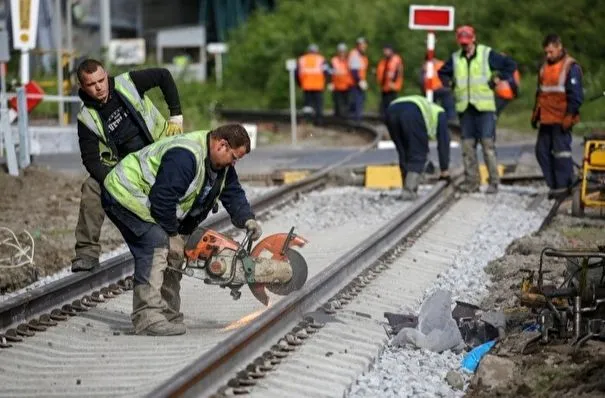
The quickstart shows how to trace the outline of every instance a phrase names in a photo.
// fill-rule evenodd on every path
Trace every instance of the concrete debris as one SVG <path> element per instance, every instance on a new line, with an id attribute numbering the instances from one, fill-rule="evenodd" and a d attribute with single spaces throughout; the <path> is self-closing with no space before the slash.
<path id="1" fill-rule="evenodd" d="M 462 375 L 458 371 L 450 370 L 446 375 L 445 379 L 448 384 L 455 390 L 462 390 L 464 387 L 464 379 Z"/>
<path id="2" fill-rule="evenodd" d="M 471 385 L 475 386 L 480 385 L 486 388 L 495 388 L 506 385 L 512 381 L 514 377 L 515 363 L 511 360 L 506 358 L 488 354 L 481 361 L 475 375 L 471 380 Z"/>

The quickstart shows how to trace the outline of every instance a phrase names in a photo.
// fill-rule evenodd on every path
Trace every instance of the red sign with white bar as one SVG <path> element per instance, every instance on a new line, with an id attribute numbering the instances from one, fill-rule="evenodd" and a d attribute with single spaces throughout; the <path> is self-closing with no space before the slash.
<path id="1" fill-rule="evenodd" d="M 410 5 L 409 28 L 415 30 L 431 30 L 452 31 L 454 28 L 454 7 L 448 6 L 436 6 Z"/>

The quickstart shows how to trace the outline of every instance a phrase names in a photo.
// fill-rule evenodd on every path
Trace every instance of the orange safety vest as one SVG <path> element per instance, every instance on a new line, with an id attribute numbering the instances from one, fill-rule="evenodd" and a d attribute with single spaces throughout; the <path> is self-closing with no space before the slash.
<path id="1" fill-rule="evenodd" d="M 367 75 L 368 63 L 368 57 L 360 53 L 358 49 L 354 48 L 349 53 L 348 60 L 349 63 L 353 55 L 360 56 L 362 65 L 358 72 L 359 72 L 359 76 L 361 80 L 366 80 Z"/>
<path id="2" fill-rule="evenodd" d="M 388 60 L 384 58 L 380 61 L 377 67 L 377 73 L 376 71 L 378 85 L 380 86 L 382 92 L 396 92 L 400 91 L 403 85 L 403 62 L 400 56 L 394 53 Z M 391 87 L 391 82 L 394 83 L 394 87 Z M 393 77 L 396 75 L 394 82 Z"/>
<path id="3" fill-rule="evenodd" d="M 325 87 L 325 77 L 323 67 L 325 60 L 323 56 L 313 53 L 309 53 L 300 57 L 298 63 L 300 84 L 303 91 L 323 91 Z"/>
<path id="4" fill-rule="evenodd" d="M 553 64 L 544 63 L 541 68 L 539 74 L 538 101 L 540 123 L 545 124 L 561 124 L 566 113 L 567 107 L 567 102 L 565 84 L 570 67 L 577 61 L 566 54 L 561 60 Z"/>
<path id="5" fill-rule="evenodd" d="M 349 89 L 352 84 L 352 80 L 349 69 L 348 64 L 348 60 L 345 58 L 337 56 L 333 56 L 331 60 L 331 65 L 333 70 L 332 75 L 332 82 L 334 86 L 334 91 L 345 91 Z"/>
<path id="6" fill-rule="evenodd" d="M 427 63 L 425 63 L 423 67 L 424 75 L 424 84 L 425 90 L 432 89 L 430 90 L 437 91 L 443 87 L 441 80 L 438 75 L 439 69 L 444 65 L 444 61 L 437 59 L 432 60 L 434 67 L 433 76 L 429 81 L 426 76 L 427 66 L 426 68 Z"/>
<path id="7" fill-rule="evenodd" d="M 514 99 L 515 95 L 510 85 L 510 83 L 506 80 L 500 80 L 498 84 L 496 85 L 495 92 L 497 96 L 503 99 L 510 100 Z M 520 85 L 520 74 L 518 70 L 514 70 L 513 78 L 518 89 Z"/>

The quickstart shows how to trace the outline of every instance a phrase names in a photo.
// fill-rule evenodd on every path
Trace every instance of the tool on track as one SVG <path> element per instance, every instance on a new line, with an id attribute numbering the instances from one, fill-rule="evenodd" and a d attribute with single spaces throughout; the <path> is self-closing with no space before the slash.
<path id="1" fill-rule="evenodd" d="M 302 288 L 306 282 L 308 273 L 307 264 L 303 256 L 292 247 L 302 247 L 306 244 L 307 240 L 295 234 L 293 227 L 289 233 L 280 233 L 267 236 L 252 249 L 251 233 L 247 233 L 240 243 L 218 232 L 204 228 L 199 228 L 190 235 L 185 247 L 185 256 L 186 260 L 180 272 L 188 276 L 203 280 L 206 284 L 218 285 L 223 288 L 228 287 L 231 291 L 231 296 L 236 300 L 242 296 L 240 290 L 243 285 L 247 284 L 255 297 L 266 306 L 270 301 L 265 289 L 275 294 L 284 296 Z"/>

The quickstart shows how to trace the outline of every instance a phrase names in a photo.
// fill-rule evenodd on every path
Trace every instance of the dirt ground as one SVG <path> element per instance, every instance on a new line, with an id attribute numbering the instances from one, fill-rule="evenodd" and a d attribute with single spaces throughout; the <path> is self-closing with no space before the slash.
<path id="1" fill-rule="evenodd" d="M 521 354 L 519 349 L 522 344 L 539 332 L 523 332 L 522 327 L 536 320 L 536 315 L 520 305 L 515 293 L 519 293 L 524 268 L 537 270 L 542 249 L 547 246 L 555 248 L 594 248 L 605 243 L 605 218 L 595 213 L 583 219 L 573 218 L 565 214 L 568 207 L 565 203 L 556 218 L 542 233 L 530 235 L 517 240 L 508 247 L 505 256 L 490 263 L 486 271 L 490 274 L 494 284 L 491 295 L 482 304 L 481 308 L 504 310 L 509 316 L 507 337 L 496 345 L 490 353 L 500 358 L 513 368 L 513 377 L 500 386 L 492 387 L 484 385 L 476 373 L 466 396 L 473 397 L 605 397 L 605 342 L 594 340 L 589 341 L 577 351 L 566 341 L 544 345 L 536 344 L 529 354 Z M 565 261 L 551 259 L 544 263 L 544 268 L 551 271 L 545 278 L 545 284 L 559 284 L 563 282 L 565 271 Z"/>
<path id="2" fill-rule="evenodd" d="M 29 239 L 23 231 L 29 232 L 34 239 L 34 265 L 12 269 L 0 268 L 0 294 L 16 290 L 36 281 L 40 277 L 52 274 L 69 265 L 73 256 L 75 240 L 74 231 L 78 217 L 81 184 L 84 178 L 52 171 L 35 166 L 22 170 L 19 177 L 10 176 L 0 167 L 0 189 L 2 193 L 0 201 L 0 227 L 10 228 L 17 235 L 21 243 L 29 245 Z M 117 229 L 107 220 L 104 224 L 101 239 L 102 250 L 107 251 L 120 246 L 123 241 Z M 14 254 L 15 250 L 4 244 L 0 246 L 0 261 Z M 11 236 L 5 231 L 0 231 L 0 243 Z"/>

